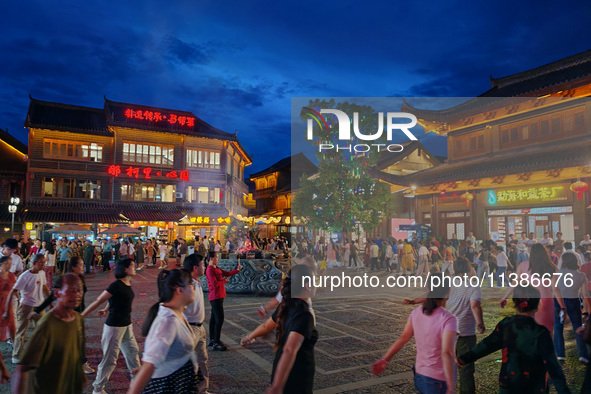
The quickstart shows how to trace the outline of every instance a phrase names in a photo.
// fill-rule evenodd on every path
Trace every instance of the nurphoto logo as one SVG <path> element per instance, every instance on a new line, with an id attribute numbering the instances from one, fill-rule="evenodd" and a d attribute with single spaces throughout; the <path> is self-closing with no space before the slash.
<path id="1" fill-rule="evenodd" d="M 332 114 L 337 118 L 338 124 L 338 140 L 351 142 L 351 125 L 353 125 L 353 131 L 356 138 L 362 141 L 375 141 L 379 139 L 383 136 L 384 128 L 384 112 L 378 112 L 378 124 L 377 131 L 373 134 L 364 134 L 360 131 L 359 124 L 359 113 L 354 111 L 352 123 L 349 117 L 345 112 L 334 109 L 320 109 L 320 112 L 308 107 L 304 107 L 302 112 L 310 117 L 307 121 L 307 140 L 314 140 L 313 126 L 315 121 L 319 128 L 328 131 L 330 128 L 322 114 Z M 388 112 L 386 115 L 386 137 L 388 141 L 392 141 L 393 131 L 401 131 L 411 140 L 418 140 L 409 129 L 417 125 L 417 119 L 413 114 L 402 112 Z M 361 153 L 376 149 L 379 153 L 382 149 L 391 152 L 402 152 L 403 146 L 399 144 L 372 143 L 350 144 L 342 146 L 323 141 L 318 148 L 320 152 L 331 150 Z M 406 123 L 394 123 L 402 118 L 411 121 Z"/>

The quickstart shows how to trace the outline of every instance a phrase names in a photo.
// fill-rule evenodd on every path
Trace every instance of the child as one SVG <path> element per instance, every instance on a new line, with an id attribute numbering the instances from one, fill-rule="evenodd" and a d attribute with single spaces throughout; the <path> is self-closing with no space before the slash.
<path id="1" fill-rule="evenodd" d="M 502 363 L 499 377 L 500 393 L 533 392 L 547 392 L 546 381 L 546 373 L 548 373 L 558 393 L 570 393 L 562 370 L 555 353 L 553 343 L 548 329 L 536 322 L 534 317 L 540 301 L 540 294 L 538 290 L 531 287 L 517 287 L 514 292 L 513 301 L 518 314 L 514 316 L 507 317 L 500 321 L 493 332 L 470 351 L 458 357 L 458 365 L 473 362 L 502 348 Z"/>

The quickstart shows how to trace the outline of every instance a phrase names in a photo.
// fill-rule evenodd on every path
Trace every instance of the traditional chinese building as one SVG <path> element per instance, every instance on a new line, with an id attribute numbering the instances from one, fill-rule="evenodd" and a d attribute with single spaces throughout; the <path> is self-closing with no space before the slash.
<path id="1" fill-rule="evenodd" d="M 24 218 L 27 222 L 107 224 L 130 222 L 139 227 L 143 227 L 147 236 L 170 237 L 178 232 L 183 236 L 201 235 L 219 237 L 219 228 L 227 223 L 231 215 L 246 214 L 242 198 L 249 191 L 243 181 L 244 167 L 251 164 L 251 159 L 238 140 L 236 133 L 228 133 L 213 127 L 189 112 L 116 102 L 105 99 L 104 108 L 91 108 L 36 100 L 32 98 L 24 127 L 29 127 L 29 154 L 26 197 L 27 205 Z"/>
<path id="2" fill-rule="evenodd" d="M 586 187 L 591 171 L 591 50 L 534 69 L 499 79 L 491 78 L 491 89 L 479 97 L 444 110 L 429 110 L 416 108 L 406 103 L 401 110 L 414 114 L 427 132 L 433 132 L 447 137 L 448 159 L 444 164 L 406 176 L 394 174 L 381 174 L 380 179 L 387 181 L 413 199 L 415 216 L 418 222 L 431 225 L 436 235 L 449 239 L 454 233 L 463 240 L 469 231 L 474 231 L 477 239 L 485 239 L 487 233 L 502 243 L 512 233 L 533 232 L 539 240 L 547 230 L 553 238 L 559 230 L 567 240 L 581 240 L 584 233 L 591 231 L 590 200 Z"/>
<path id="3" fill-rule="evenodd" d="M 317 173 L 317 167 L 302 153 L 297 154 L 283 159 L 269 167 L 250 176 L 250 180 L 254 183 L 255 187 L 253 197 L 256 202 L 256 207 L 250 210 L 250 215 L 257 218 L 261 231 L 259 237 L 272 237 L 276 234 L 286 235 L 303 231 L 303 224 L 299 227 L 297 222 L 291 223 L 291 207 L 292 193 L 299 188 L 299 180 L 303 174 L 311 175 Z"/>
<path id="4" fill-rule="evenodd" d="M 20 219 L 23 209 L 27 164 L 27 146 L 5 131 L 0 129 L 0 239 L 3 240 L 11 236 L 12 222 L 12 215 L 9 211 L 9 206 L 11 202 L 11 198 L 18 198 L 20 203 L 15 214 L 15 234 L 19 235 L 23 235 L 22 222 Z"/>

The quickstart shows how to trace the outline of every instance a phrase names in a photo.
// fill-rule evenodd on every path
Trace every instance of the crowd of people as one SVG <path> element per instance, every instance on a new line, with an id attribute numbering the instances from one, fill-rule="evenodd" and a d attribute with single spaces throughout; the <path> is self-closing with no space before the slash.
<path id="1" fill-rule="evenodd" d="M 240 341 L 245 347 L 267 332 L 276 331 L 275 354 L 271 381 L 266 393 L 312 393 L 315 373 L 314 347 L 319 335 L 311 299 L 315 293 L 313 282 L 304 282 L 303 278 L 338 266 L 388 272 L 392 275 L 432 275 L 485 276 L 488 287 L 507 288 L 500 304 L 503 308 L 510 297 L 517 314 L 500 320 L 493 331 L 478 343 L 476 334 L 483 334 L 486 329 L 483 317 L 482 288 L 466 282 L 461 286 L 438 285 L 418 298 L 404 300 L 404 304 L 420 304 L 410 315 L 401 335 L 372 367 L 372 373 L 381 374 L 406 343 L 415 337 L 416 359 L 413 369 L 415 387 L 422 393 L 455 393 L 457 378 L 460 393 L 476 393 L 474 361 L 498 350 L 502 351 L 499 385 L 500 392 L 546 392 L 550 381 L 559 393 L 570 392 L 560 362 L 565 359 L 564 326 L 569 320 L 574 332 L 579 361 L 587 365 L 582 392 L 591 392 L 591 367 L 585 333 L 590 306 L 591 272 L 591 239 L 587 234 L 576 248 L 558 234 L 554 240 L 547 234 L 539 241 L 525 234 L 517 241 L 512 234 L 505 245 L 490 238 L 478 243 L 471 232 L 464 240 L 420 240 L 415 234 L 407 240 L 382 239 L 378 236 L 361 247 L 357 241 L 295 239 L 291 247 L 293 259 L 291 270 L 283 280 L 280 292 L 257 311 L 263 322 Z M 13 340 L 12 363 L 17 366 L 12 377 L 14 392 L 82 393 L 88 375 L 95 372 L 85 357 L 85 318 L 98 310 L 98 316 L 106 316 L 101 339 L 102 355 L 93 384 L 94 394 L 104 393 L 121 350 L 132 378 L 128 393 L 207 393 L 209 388 L 208 350 L 225 352 L 228 348 L 221 340 L 227 279 L 241 271 L 240 261 L 235 270 L 225 271 L 218 267 L 219 253 L 237 249 L 204 238 L 196 239 L 194 253 L 189 254 L 185 239 L 179 238 L 163 251 L 155 240 L 134 243 L 124 239 L 115 243 L 103 239 L 99 245 L 80 245 L 77 241 L 35 242 L 22 254 L 22 243 L 10 238 L 1 245 L 0 257 L 0 340 Z M 156 265 L 159 258 L 161 262 L 157 281 L 158 301 L 149 311 L 141 329 L 146 341 L 141 355 L 134 333 L 131 317 L 134 299 L 133 278 L 143 265 Z M 110 270 L 113 259 L 115 280 L 89 305 L 85 307 L 86 273 L 97 265 L 103 270 Z M 521 279 L 550 274 L 548 282 L 510 284 L 508 273 L 517 273 Z M 205 303 L 201 280 L 206 275 L 210 307 L 209 338 L 205 329 Z M 289 249 L 287 239 L 250 241 L 266 248 Z M 0 379 L 4 382 L 11 378 L 5 364 L 0 361 Z M 31 336 L 26 337 L 31 321 L 36 327 Z M 169 269 L 169 257 L 179 268 Z M 54 255 L 50 272 L 45 266 Z"/>

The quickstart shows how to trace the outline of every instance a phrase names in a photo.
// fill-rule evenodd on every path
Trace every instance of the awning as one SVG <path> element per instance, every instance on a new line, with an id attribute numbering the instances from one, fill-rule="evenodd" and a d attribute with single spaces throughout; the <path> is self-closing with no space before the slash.
<path id="1" fill-rule="evenodd" d="M 158 206 L 138 204 L 131 204 L 127 206 L 121 206 L 120 210 L 123 216 L 127 218 L 131 221 L 151 221 L 174 222 L 180 221 L 185 215 L 182 211 L 182 206 L 167 206 L 163 204 Z"/>
<path id="2" fill-rule="evenodd" d="M 51 211 L 36 211 L 28 210 L 22 214 L 21 220 L 27 222 L 41 222 L 72 223 L 108 223 L 110 224 L 125 223 L 128 221 L 117 213 L 89 212 L 81 212 L 71 211 L 67 212 Z"/>
<path id="3" fill-rule="evenodd" d="M 124 234 L 136 234 L 141 233 L 141 231 L 135 228 L 131 227 L 127 225 L 118 225 L 114 227 L 106 230 L 99 233 L 99 235 L 108 234 L 117 234 L 115 233 Z"/>
<path id="4" fill-rule="evenodd" d="M 52 233 L 65 234 L 73 233 L 75 234 L 92 233 L 92 232 L 93 231 L 88 228 L 75 224 L 67 224 L 60 226 L 59 226 L 45 231 Z"/>

